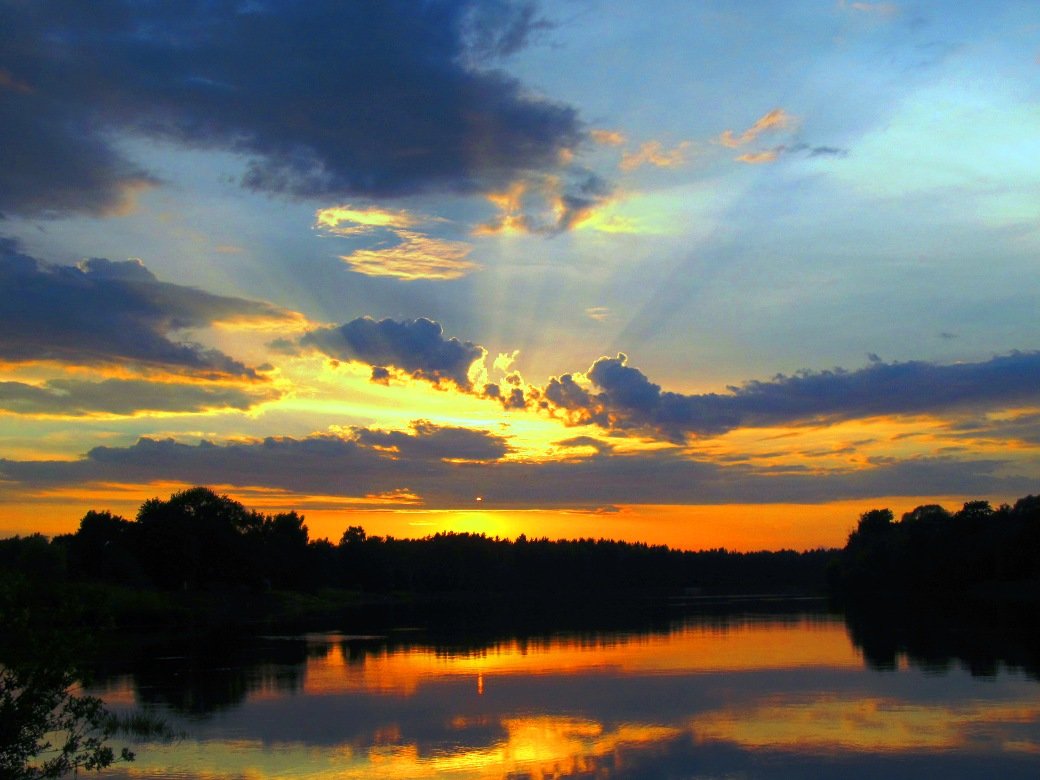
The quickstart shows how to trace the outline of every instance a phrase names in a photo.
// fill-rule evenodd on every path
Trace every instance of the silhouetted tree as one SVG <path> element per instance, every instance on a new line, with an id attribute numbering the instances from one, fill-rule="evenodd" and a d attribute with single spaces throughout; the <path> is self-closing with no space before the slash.
<path id="1" fill-rule="evenodd" d="M 168 501 L 154 498 L 143 503 L 136 517 L 140 528 L 142 562 L 157 584 L 167 587 L 195 588 L 216 583 L 259 584 L 259 536 L 263 527 L 263 517 L 255 512 L 249 512 L 238 502 L 203 487 L 195 487 L 172 495 Z"/>
<path id="2" fill-rule="evenodd" d="M 1031 496 L 1019 500 L 1014 507 L 1002 505 L 995 510 L 987 500 L 967 501 L 960 510 L 952 514 L 939 505 L 922 505 L 903 515 L 900 522 L 893 524 L 889 510 L 873 510 L 861 516 L 858 527 L 850 536 L 831 577 L 834 586 L 848 590 L 950 589 L 989 583 L 1040 579 L 1040 501 Z"/>

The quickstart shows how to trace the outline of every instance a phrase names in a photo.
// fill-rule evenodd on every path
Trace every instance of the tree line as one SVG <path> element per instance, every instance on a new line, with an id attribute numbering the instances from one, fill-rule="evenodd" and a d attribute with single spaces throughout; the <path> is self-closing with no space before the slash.
<path id="1" fill-rule="evenodd" d="M 142 588 L 194 591 L 221 588 L 308 590 L 322 588 L 342 588 L 376 593 L 525 592 L 673 591 L 699 588 L 711 592 L 819 592 L 825 587 L 827 566 L 836 553 L 832 550 L 737 553 L 721 549 L 693 552 L 655 545 L 598 539 L 553 540 L 521 536 L 514 540 L 469 533 L 440 533 L 420 539 L 369 536 L 361 526 L 348 526 L 336 544 L 326 539 L 310 539 L 304 516 L 294 512 L 269 515 L 248 509 L 240 503 L 202 486 L 143 503 L 133 521 L 105 511 L 88 511 L 74 533 L 52 538 L 30 537 L 0 541 L 0 567 L 19 567 L 19 561 L 38 571 L 47 569 L 50 578 L 103 582 Z"/>
<path id="2" fill-rule="evenodd" d="M 445 532 L 415 540 L 370 535 L 360 526 L 348 526 L 337 543 L 311 538 L 303 516 L 294 511 L 271 515 L 248 509 L 239 502 L 201 486 L 143 502 L 133 521 L 105 511 L 87 511 L 75 532 L 50 539 L 38 536 L 0 540 L 0 573 L 18 571 L 49 582 L 95 582 L 166 591 L 347 589 L 375 593 L 588 593 L 614 591 L 735 593 L 836 592 L 958 589 L 988 583 L 1040 581 L 1040 496 L 1028 496 L 994 509 L 987 501 L 970 501 L 953 513 L 937 505 L 920 505 L 897 521 L 889 508 L 863 512 L 843 549 L 738 553 L 723 549 L 684 551 L 665 546 L 590 538 L 559 540 L 521 536 L 513 540 L 477 534 Z"/>
<path id="3" fill-rule="evenodd" d="M 1011 505 L 1005 504 L 993 508 L 988 501 L 968 501 L 957 512 L 951 512 L 936 504 L 918 506 L 896 521 L 890 509 L 876 509 L 863 513 L 830 571 L 831 588 L 846 592 L 871 591 L 932 591 L 955 592 L 987 585 L 1031 582 L 1040 588 L 1040 496 L 1027 495 Z M 1033 598 L 1040 596 L 1039 591 L 1031 594 Z"/>

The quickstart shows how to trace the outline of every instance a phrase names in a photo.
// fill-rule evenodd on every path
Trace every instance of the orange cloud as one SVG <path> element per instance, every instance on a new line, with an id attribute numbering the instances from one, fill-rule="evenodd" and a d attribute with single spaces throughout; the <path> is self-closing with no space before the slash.
<path id="1" fill-rule="evenodd" d="M 735 135 L 733 131 L 729 129 L 725 130 L 718 138 L 719 143 L 729 148 L 737 148 L 752 142 L 763 132 L 785 129 L 792 126 L 796 123 L 797 119 L 779 107 L 770 111 L 761 117 L 749 128 L 739 135 Z"/>
<path id="2" fill-rule="evenodd" d="M 744 153 L 735 158 L 737 161 L 748 164 L 763 164 L 775 162 L 779 155 L 779 149 L 764 150 L 766 151 Z"/>
<path id="3" fill-rule="evenodd" d="M 485 198 L 499 210 L 498 215 L 487 222 L 479 224 L 471 231 L 476 236 L 519 234 L 552 235 L 576 228 L 592 219 L 600 210 L 613 201 L 613 195 L 602 181 L 593 176 L 581 183 L 568 185 L 559 176 L 543 176 L 533 179 L 517 180 L 505 190 L 487 194 Z"/>
<path id="4" fill-rule="evenodd" d="M 602 129 L 594 129 L 590 131 L 590 135 L 596 143 L 607 146 L 618 146 L 623 144 L 626 140 L 626 136 L 622 133 L 617 131 Z"/>
<path id="5" fill-rule="evenodd" d="M 31 94 L 34 90 L 30 85 L 14 76 L 10 71 L 4 68 L 0 68 L 0 90 L 6 90 L 16 92 L 22 94 Z"/>
<path id="6" fill-rule="evenodd" d="M 488 201 L 498 209 L 500 213 L 494 221 L 477 225 L 472 231 L 475 236 L 522 233 L 528 230 L 527 220 L 522 212 L 524 196 L 528 189 L 528 184 L 524 181 L 518 181 L 511 184 L 505 191 L 489 193 L 485 196 Z"/>
<path id="7" fill-rule="evenodd" d="M 338 235 L 354 235 L 364 233 L 376 228 L 402 229 L 414 227 L 418 221 L 416 217 L 403 210 L 395 211 L 375 208 L 359 209 L 345 204 L 319 209 L 316 213 L 315 226 Z"/>
<path id="8" fill-rule="evenodd" d="M 481 266 L 467 259 L 473 247 L 467 243 L 432 237 L 414 228 L 422 222 L 432 218 L 421 219 L 406 211 L 373 208 L 361 209 L 342 204 L 316 211 L 315 227 L 337 236 L 357 236 L 382 228 L 400 239 L 393 246 L 361 249 L 339 257 L 356 272 L 371 276 L 387 276 L 407 280 L 423 279 L 438 280 L 458 279 Z"/>
<path id="9" fill-rule="evenodd" d="M 619 167 L 625 171 L 630 171 L 642 166 L 647 165 L 662 168 L 672 168 L 680 166 L 686 162 L 687 151 L 691 145 L 689 141 L 684 141 L 669 149 L 665 149 L 660 141 L 653 140 L 642 144 L 636 152 L 623 154 Z"/>
<path id="10" fill-rule="evenodd" d="M 157 183 L 155 180 L 145 177 L 123 179 L 119 184 L 118 196 L 114 201 L 101 211 L 101 215 L 105 217 L 118 217 L 127 216 L 137 211 L 139 198 L 145 192 L 155 187 Z"/>
<path id="11" fill-rule="evenodd" d="M 481 266 L 467 259 L 473 247 L 467 243 L 433 238 L 413 231 L 399 231 L 402 242 L 386 249 L 364 249 L 340 257 L 356 272 L 370 276 L 387 276 L 407 280 L 425 279 L 446 280 L 461 278 Z"/>

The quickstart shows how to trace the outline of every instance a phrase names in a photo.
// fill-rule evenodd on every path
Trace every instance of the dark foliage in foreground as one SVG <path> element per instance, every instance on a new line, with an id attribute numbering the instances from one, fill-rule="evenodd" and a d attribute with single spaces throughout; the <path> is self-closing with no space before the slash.
<path id="1" fill-rule="evenodd" d="M 0 542 L 3 566 L 0 570 L 0 777 L 22 780 L 63 777 L 78 770 L 100 770 L 115 762 L 133 760 L 133 753 L 124 747 L 119 753 L 108 743 L 121 726 L 112 720 L 100 699 L 85 694 L 77 688 L 78 671 L 74 659 L 83 650 L 80 637 L 47 626 L 66 621 L 73 606 L 53 587 L 54 577 L 61 572 L 60 558 L 42 536 Z"/>
<path id="2" fill-rule="evenodd" d="M 821 592 L 825 586 L 827 565 L 836 551 L 734 553 L 722 549 L 697 552 L 678 551 L 664 546 L 590 539 L 552 541 L 521 536 L 516 541 L 466 533 L 444 533 L 417 540 L 370 536 L 359 526 L 348 527 L 336 545 L 326 540 L 310 540 L 303 517 L 294 512 L 270 516 L 249 510 L 239 503 L 200 486 L 172 495 L 168 500 L 152 499 L 144 503 L 133 521 L 106 512 L 88 511 L 76 533 L 57 537 L 47 546 L 24 539 L 0 540 L 0 568 L 48 566 L 54 578 L 174 591 L 344 588 L 372 593 L 594 593 L 627 591 L 670 592 L 701 588 L 706 592 Z M 26 554 L 41 559 L 29 563 Z"/>
<path id="3" fill-rule="evenodd" d="M 1001 589 L 1002 584 L 1033 582 L 1033 591 L 1017 589 L 1019 595 L 1035 598 L 1040 578 L 1040 496 L 1029 495 L 1020 499 L 1012 506 L 1002 505 L 995 509 L 986 501 L 969 501 L 960 510 L 952 513 L 938 505 L 923 505 L 907 513 L 897 523 L 889 509 L 875 509 L 863 514 L 831 572 L 831 586 L 846 592 L 905 591 L 943 591 L 992 588 Z"/>

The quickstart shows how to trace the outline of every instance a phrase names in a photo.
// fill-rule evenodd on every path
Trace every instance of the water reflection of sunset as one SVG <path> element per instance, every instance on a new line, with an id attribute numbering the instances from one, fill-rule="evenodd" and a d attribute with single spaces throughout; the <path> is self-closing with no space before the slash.
<path id="1" fill-rule="evenodd" d="M 1007 738 L 1001 731 L 1009 724 L 1034 724 L 1040 721 L 1040 704 L 975 701 L 965 708 L 917 704 L 897 700 L 868 697 L 850 699 L 802 697 L 777 697 L 748 708 L 704 713 L 689 724 L 699 742 L 723 741 L 754 749 L 773 748 L 797 748 L 825 752 L 841 750 L 905 751 L 910 750 L 945 750 L 968 747 L 973 741 L 997 745 L 1001 751 L 1040 753 L 1040 739 Z"/>
<path id="2" fill-rule="evenodd" d="M 723 670 L 777 669 L 807 667 L 853 668 L 861 664 L 861 656 L 849 643 L 843 624 L 835 620 L 803 618 L 789 622 L 751 622 L 712 626 L 700 625 L 673 635 L 602 636 L 591 639 L 560 637 L 543 640 L 510 640 L 479 651 L 458 653 L 438 653 L 429 648 L 410 648 L 366 654 L 360 662 L 352 663 L 344 653 L 344 643 L 332 643 L 325 658 L 308 666 L 304 690 L 308 695 L 331 695 L 358 690 L 411 696 L 419 685 L 446 677 L 472 677 L 475 692 L 480 678 L 486 687 L 494 676 L 519 675 L 708 673 Z"/>
<path id="3" fill-rule="evenodd" d="M 903 663 L 881 675 L 866 666 L 839 619 L 819 614 L 794 617 L 703 617 L 661 633 L 562 635 L 500 641 L 472 651 L 454 651 L 424 643 L 421 635 L 386 638 L 323 634 L 267 639 L 272 642 L 306 642 L 308 648 L 299 686 L 278 686 L 259 680 L 238 709 L 187 723 L 190 738 L 172 745 L 142 745 L 137 762 L 119 770 L 125 778 L 189 777 L 210 780 L 285 778 L 541 778 L 626 775 L 657 776 L 710 759 L 730 762 L 720 776 L 758 761 L 826 761 L 832 769 L 847 761 L 851 776 L 867 776 L 878 756 L 989 754 L 994 751 L 1027 759 L 1040 750 L 1035 683 L 1011 672 L 982 686 L 959 669 L 941 678 Z M 129 692 L 116 685 L 103 694 L 113 703 L 126 706 Z"/>

